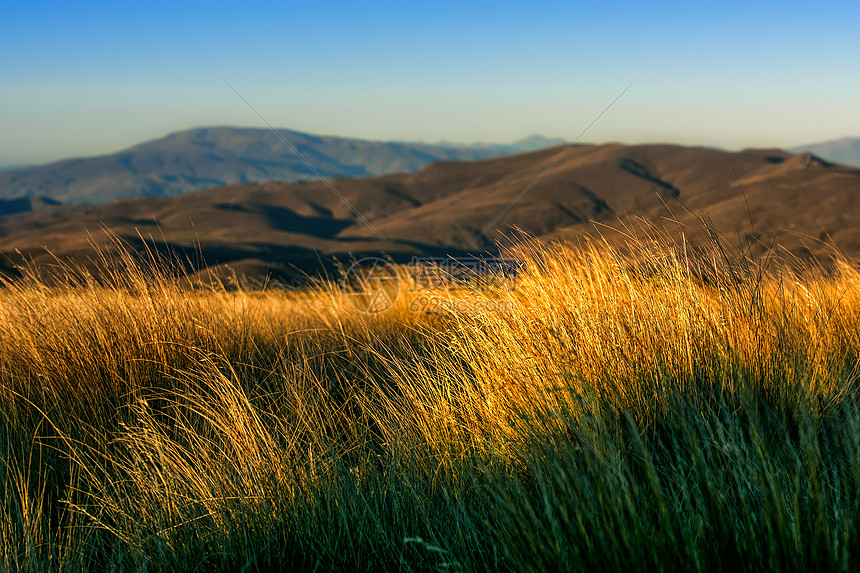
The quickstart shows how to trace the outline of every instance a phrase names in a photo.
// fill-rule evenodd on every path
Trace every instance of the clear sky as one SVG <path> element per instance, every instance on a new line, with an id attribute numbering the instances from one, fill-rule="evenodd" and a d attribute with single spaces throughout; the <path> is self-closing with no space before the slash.
<path id="1" fill-rule="evenodd" d="M 782 147 L 860 134 L 860 3 L 760 2 L 521 2 L 237 2 L 27 2 L 4 0 L 0 7 L 0 164 L 39 163 L 66 157 L 106 153 L 187 128 L 216 125 L 259 126 L 265 125 L 223 81 L 228 81 L 273 125 L 314 133 L 385 140 L 508 142 L 534 133 L 573 139 L 632 81 L 636 83 L 584 136 L 583 141 L 668 142 L 726 147 Z"/>

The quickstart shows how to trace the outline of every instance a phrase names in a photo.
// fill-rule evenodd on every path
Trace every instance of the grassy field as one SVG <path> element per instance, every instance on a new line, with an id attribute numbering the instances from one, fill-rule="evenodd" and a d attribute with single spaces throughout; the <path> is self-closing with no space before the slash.
<path id="1" fill-rule="evenodd" d="M 66 285 L 36 277 L 0 288 L 0 482 L 2 569 L 14 571 L 335 570 L 468 571 L 641 570 L 854 570 L 860 547 L 860 271 L 843 261 L 830 270 L 776 271 L 698 255 L 694 264 L 681 248 L 640 243 L 625 258 L 605 246 L 528 245 L 518 254 L 524 265 L 519 278 L 476 288 L 457 284 L 424 294 L 403 289 L 392 310 L 372 315 L 357 313 L 335 284 L 293 292 L 200 287 L 128 258 L 97 279 L 68 268 Z M 431 295 L 438 298 L 432 309 L 414 303 Z"/>

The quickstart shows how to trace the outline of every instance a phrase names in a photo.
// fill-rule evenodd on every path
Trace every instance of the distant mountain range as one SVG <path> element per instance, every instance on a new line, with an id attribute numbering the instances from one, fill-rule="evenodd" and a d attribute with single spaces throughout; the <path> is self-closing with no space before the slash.
<path id="1" fill-rule="evenodd" d="M 317 179 L 313 169 L 323 176 L 369 177 L 398 172 L 415 172 L 431 162 L 486 159 L 558 144 L 564 142 L 535 136 L 507 145 L 448 146 L 417 143 L 381 142 L 314 135 L 282 129 L 276 134 L 271 129 L 212 127 L 179 132 L 112 154 L 95 157 L 64 160 L 48 164 L 0 171 L 0 199 L 41 196 L 65 203 L 105 204 L 119 199 L 133 197 L 171 197 L 191 191 L 237 183 L 280 181 L 286 182 Z M 307 163 L 294 153 L 290 145 L 298 151 Z"/>
<path id="2" fill-rule="evenodd" d="M 134 247 L 141 247 L 140 236 L 152 238 L 160 250 L 184 251 L 214 267 L 293 280 L 303 272 L 315 272 L 335 255 L 342 259 L 384 253 L 405 262 L 413 256 L 439 256 L 492 252 L 495 244 L 516 228 L 546 240 L 600 232 L 609 241 L 623 240 L 618 217 L 634 217 L 655 222 L 692 249 L 712 240 L 696 216 L 704 214 L 732 245 L 780 245 L 779 254 L 802 257 L 830 253 L 834 244 L 851 256 L 860 255 L 860 170 L 830 163 L 808 153 L 794 155 L 778 149 L 728 152 L 699 147 L 606 144 L 572 146 L 553 167 L 538 177 L 558 155 L 559 148 L 473 162 L 436 162 L 418 171 L 363 178 L 332 177 L 327 184 L 319 181 L 253 184 L 239 183 L 169 198 L 138 197 L 71 212 L 58 212 L 56 207 L 31 208 L 32 213 L 0 219 L 0 264 L 13 274 L 11 264 L 22 256 L 50 265 L 53 255 L 83 262 L 92 256 L 90 240 L 106 241 L 101 229 L 107 227 Z"/>
<path id="3" fill-rule="evenodd" d="M 860 167 L 860 138 L 852 138 L 851 137 L 800 146 L 788 149 L 789 151 L 797 153 L 802 152 L 811 152 L 828 160 L 850 166 Z"/>
<path id="4" fill-rule="evenodd" d="M 442 141 L 435 144 L 439 146 L 460 149 L 487 149 L 498 150 L 504 155 L 533 151 L 549 147 L 565 144 L 566 140 L 558 138 L 548 138 L 538 135 L 534 135 L 517 141 L 512 144 L 476 143 L 467 144 Z"/>

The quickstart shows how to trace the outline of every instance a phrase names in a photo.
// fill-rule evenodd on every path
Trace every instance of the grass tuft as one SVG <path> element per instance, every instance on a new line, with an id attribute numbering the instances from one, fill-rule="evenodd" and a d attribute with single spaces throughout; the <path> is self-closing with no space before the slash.
<path id="1" fill-rule="evenodd" d="M 321 283 L 300 291 L 229 289 L 214 279 L 188 278 L 175 263 L 152 253 L 96 256 L 91 270 L 58 265 L 49 273 L 33 269 L 0 287 L 0 444 L 6 455 L 0 466 L 0 538 L 4 571 L 129 570 L 600 570 L 848 570 L 860 553 L 860 271 L 846 260 L 829 270 L 757 265 L 742 257 L 694 254 L 676 245 L 644 240 L 631 242 L 624 254 L 605 245 L 527 244 L 514 253 L 523 266 L 517 277 L 414 294 L 404 287 L 393 308 L 377 315 L 359 314 L 336 284 Z M 427 295 L 454 302 L 423 313 L 414 301 Z"/>

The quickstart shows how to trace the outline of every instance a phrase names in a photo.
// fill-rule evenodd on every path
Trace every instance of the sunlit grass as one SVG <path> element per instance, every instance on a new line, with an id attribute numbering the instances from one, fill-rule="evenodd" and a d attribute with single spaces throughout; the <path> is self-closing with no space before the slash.
<path id="1" fill-rule="evenodd" d="M 103 256 L 97 276 L 61 266 L 50 276 L 30 276 L 0 288 L 0 405 L 5 462 L 0 465 L 0 535 L 5 570 L 381 569 L 420 570 L 851 569 L 860 549 L 860 403 L 857 390 L 860 356 L 860 272 L 843 261 L 830 270 L 767 270 L 746 262 L 741 272 L 715 256 L 705 265 L 674 245 L 638 243 L 624 257 L 604 245 L 525 245 L 517 253 L 524 267 L 517 279 L 417 293 L 404 288 L 392 309 L 378 314 L 357 313 L 337 285 L 324 283 L 298 291 L 248 291 L 185 276 L 155 259 L 142 264 L 129 254 L 117 264 Z M 422 295 L 439 297 L 432 311 L 414 302 Z"/>

